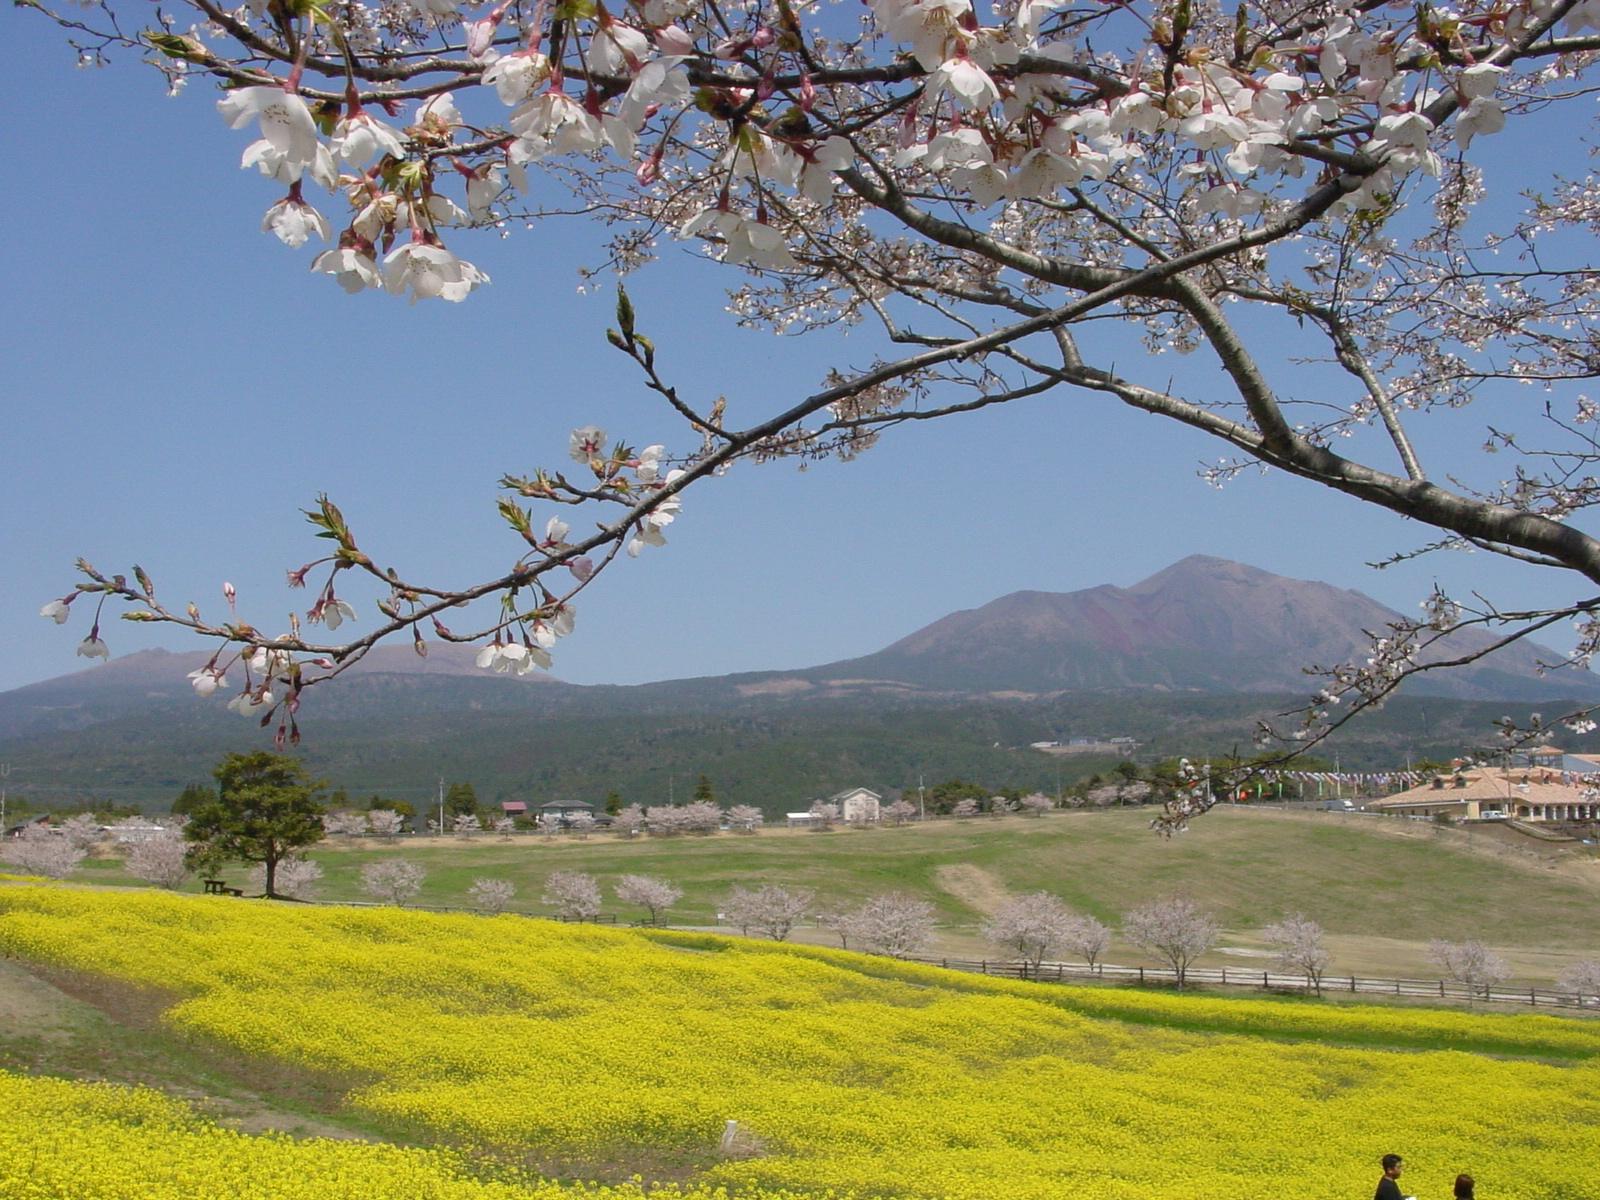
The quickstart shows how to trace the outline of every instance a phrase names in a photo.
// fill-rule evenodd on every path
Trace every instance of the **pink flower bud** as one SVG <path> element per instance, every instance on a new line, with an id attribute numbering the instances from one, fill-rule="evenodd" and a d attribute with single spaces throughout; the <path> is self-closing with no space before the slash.
<path id="1" fill-rule="evenodd" d="M 489 16 L 467 25 L 467 48 L 469 56 L 474 59 L 480 59 L 491 47 L 500 17 L 499 9 Z"/>
<path id="2" fill-rule="evenodd" d="M 762 26 L 755 33 L 750 40 L 750 45 L 757 49 L 762 49 L 772 44 L 775 40 L 775 35 L 770 27 Z"/>
<path id="3" fill-rule="evenodd" d="M 236 591 L 231 582 L 224 581 L 222 588 L 223 595 L 229 604 L 233 605 L 236 595 Z"/>
<path id="4" fill-rule="evenodd" d="M 655 33 L 655 40 L 658 48 L 663 55 L 674 56 L 688 56 L 694 53 L 693 39 L 690 34 L 679 25 L 667 25 Z"/>
<path id="5" fill-rule="evenodd" d="M 568 568 L 573 575 L 581 583 L 586 582 L 592 577 L 595 568 L 591 559 L 587 556 L 581 556 L 567 563 Z"/>
<path id="6" fill-rule="evenodd" d="M 810 74 L 805 72 L 802 76 L 800 91 L 800 108 L 807 113 L 812 111 L 816 96 L 816 90 Z"/>

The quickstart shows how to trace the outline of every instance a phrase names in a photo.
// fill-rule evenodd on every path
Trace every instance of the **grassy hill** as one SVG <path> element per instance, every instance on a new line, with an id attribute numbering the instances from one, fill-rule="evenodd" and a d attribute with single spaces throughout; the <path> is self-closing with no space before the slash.
<path id="1" fill-rule="evenodd" d="M 626 922 L 642 915 L 612 900 L 609 888 L 623 873 L 649 874 L 672 880 L 685 890 L 672 924 L 713 927 L 719 900 L 733 886 L 774 882 L 814 889 L 821 908 L 843 907 L 884 891 L 908 891 L 937 905 L 945 953 L 986 953 L 975 929 L 994 904 L 1008 895 L 1046 889 L 1114 927 L 1123 911 L 1172 891 L 1189 894 L 1214 911 L 1231 934 L 1224 944 L 1234 950 L 1256 948 L 1255 930 L 1293 910 L 1318 920 L 1335 939 L 1336 970 L 1432 976 L 1424 952 L 1428 939 L 1477 937 L 1505 950 L 1521 978 L 1549 980 L 1574 956 L 1600 956 L 1593 915 L 1600 892 L 1600 862 L 1521 853 L 1487 836 L 1382 818 L 1223 807 L 1194 822 L 1189 832 L 1169 841 L 1156 838 L 1139 810 L 1063 812 L 1040 818 L 949 820 L 898 829 L 814 831 L 776 829 L 757 834 L 626 840 L 600 834 L 586 840 L 405 838 L 383 845 L 367 839 L 326 841 L 311 855 L 326 871 L 318 894 L 329 899 L 363 899 L 358 875 L 365 864 L 395 855 L 413 859 L 429 871 L 418 904 L 467 907 L 467 889 L 480 876 L 511 880 L 518 890 L 513 909 L 539 913 L 544 880 L 555 869 L 596 874 L 607 892 L 607 910 Z M 116 863 L 100 862 L 83 875 L 101 882 L 128 882 Z M 1119 943 L 1111 961 L 1142 962 L 1139 952 Z M 1238 966 L 1241 960 L 1218 952 L 1207 961 Z M 809 930 L 806 936 L 826 941 L 826 931 Z"/>

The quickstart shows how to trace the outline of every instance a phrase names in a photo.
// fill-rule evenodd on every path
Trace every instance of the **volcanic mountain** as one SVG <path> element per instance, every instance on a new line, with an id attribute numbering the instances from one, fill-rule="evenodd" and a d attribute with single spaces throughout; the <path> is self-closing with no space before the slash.
<path id="1" fill-rule="evenodd" d="M 1128 588 L 1103 585 L 1067 594 L 1020 590 L 975 609 L 952 613 L 876 653 L 795 673 L 810 682 L 866 686 L 872 680 L 965 693 L 1008 691 L 1035 693 L 1116 689 L 1166 689 L 1219 693 L 1302 692 L 1319 687 L 1304 671 L 1309 666 L 1327 666 L 1367 657 L 1368 632 L 1381 633 L 1401 615 L 1359 592 L 1317 582 L 1292 580 L 1235 561 L 1193 555 Z M 1547 647 L 1526 643 L 1497 652 L 1479 664 L 1420 677 L 1407 686 L 1414 691 L 1482 699 L 1596 695 L 1600 681 L 1589 671 L 1565 670 L 1542 676 L 1538 664 L 1559 662 L 1563 656 Z M 1448 638 L 1447 653 L 1454 656 L 1485 647 L 1492 638 L 1475 630 L 1463 630 Z"/>

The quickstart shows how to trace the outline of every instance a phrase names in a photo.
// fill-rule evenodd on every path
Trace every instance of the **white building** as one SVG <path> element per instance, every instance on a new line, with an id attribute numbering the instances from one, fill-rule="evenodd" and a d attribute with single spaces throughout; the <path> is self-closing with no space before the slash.
<path id="1" fill-rule="evenodd" d="M 880 819 L 882 797 L 877 793 L 865 788 L 858 787 L 835 794 L 828 798 L 828 802 L 838 805 L 841 818 L 845 823 L 877 823 Z"/>

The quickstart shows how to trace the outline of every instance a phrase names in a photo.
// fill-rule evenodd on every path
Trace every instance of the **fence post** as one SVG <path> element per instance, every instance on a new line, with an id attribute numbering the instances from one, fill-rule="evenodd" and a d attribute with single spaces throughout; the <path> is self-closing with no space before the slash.
<path id="1" fill-rule="evenodd" d="M 1445 998 L 1445 984 L 1443 980 L 1440 980 L 1439 985 L 1439 993 L 1441 998 Z"/>
<path id="2" fill-rule="evenodd" d="M 1139 975 L 1139 981 L 1142 986 L 1145 981 L 1145 970 L 1141 965 L 1138 969 Z"/>
<path id="3" fill-rule="evenodd" d="M 1268 972 L 1264 970 L 1262 974 L 1262 984 L 1263 990 L 1268 990 L 1269 988 Z"/>
<path id="4" fill-rule="evenodd" d="M 1534 988 L 1530 988 L 1530 1006 L 1536 1007 L 1537 1003 L 1536 991 Z"/>
<path id="5" fill-rule="evenodd" d="M 1226 966 L 1221 967 L 1221 984 L 1226 985 L 1228 981 L 1227 979 Z"/>
<path id="6" fill-rule="evenodd" d="M 981 972 L 985 975 L 987 975 L 987 961 L 982 959 L 980 964 L 981 968 Z"/>
<path id="7" fill-rule="evenodd" d="M 1356 993 L 1356 981 L 1353 975 L 1350 978 L 1350 993 Z"/>

